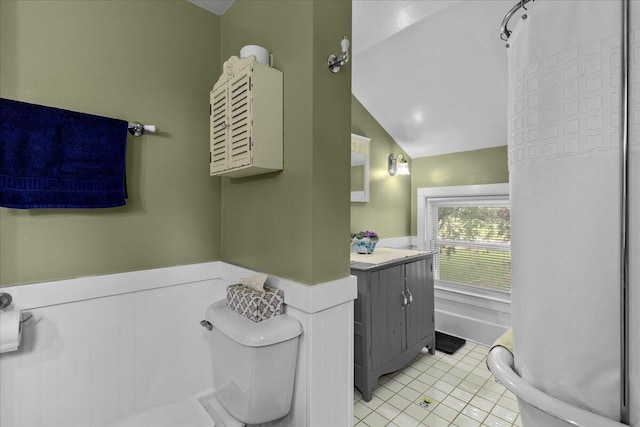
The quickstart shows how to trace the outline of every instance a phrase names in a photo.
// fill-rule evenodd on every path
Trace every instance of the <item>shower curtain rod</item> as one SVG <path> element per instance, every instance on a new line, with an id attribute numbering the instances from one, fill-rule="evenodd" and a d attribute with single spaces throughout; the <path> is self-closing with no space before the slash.
<path id="1" fill-rule="evenodd" d="M 505 16 L 502 21 L 500 38 L 504 41 L 508 41 L 511 34 L 511 31 L 507 27 L 510 20 L 517 11 L 521 8 L 527 10 L 525 6 L 529 2 L 535 0 L 522 0 L 512 7 L 512 8 Z"/>

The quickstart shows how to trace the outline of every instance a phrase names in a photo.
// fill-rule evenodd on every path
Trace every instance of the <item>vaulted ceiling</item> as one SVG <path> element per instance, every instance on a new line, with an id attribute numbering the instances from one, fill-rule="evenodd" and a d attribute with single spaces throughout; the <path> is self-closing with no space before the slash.
<path id="1" fill-rule="evenodd" d="M 353 0 L 353 59 L 352 92 L 407 153 L 413 158 L 506 145 L 507 87 L 507 49 L 499 37 L 499 28 L 502 18 L 513 4 L 503 0 L 496 1 L 480 0 L 419 1 Z"/>
<path id="2" fill-rule="evenodd" d="M 352 59 L 352 92 L 364 106 L 406 152 L 411 158 L 416 158 L 507 145 L 507 50 L 499 37 L 499 27 L 503 17 L 513 4 L 507 0 L 353 0 Z M 218 14 L 223 14 L 233 0 L 188 0 Z M 337 42 L 341 35 L 336 35 Z"/>
<path id="3" fill-rule="evenodd" d="M 222 15 L 228 8 L 232 4 L 234 0 L 188 0 L 188 1 L 197 5 L 218 15 Z"/>

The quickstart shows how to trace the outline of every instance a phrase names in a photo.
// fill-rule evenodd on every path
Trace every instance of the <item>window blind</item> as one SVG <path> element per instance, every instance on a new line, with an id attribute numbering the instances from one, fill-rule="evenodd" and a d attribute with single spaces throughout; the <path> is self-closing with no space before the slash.
<path id="1" fill-rule="evenodd" d="M 434 279 L 506 292 L 510 292 L 510 215 L 509 202 L 506 197 L 461 197 L 459 198 L 441 198 L 429 199 L 427 203 L 427 246 L 434 254 Z"/>

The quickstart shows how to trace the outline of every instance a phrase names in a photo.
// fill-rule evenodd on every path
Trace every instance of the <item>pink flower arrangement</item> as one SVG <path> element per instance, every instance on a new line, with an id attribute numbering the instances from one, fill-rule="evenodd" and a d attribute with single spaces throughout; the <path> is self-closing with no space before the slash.
<path id="1" fill-rule="evenodd" d="M 378 240 L 379 237 L 375 231 L 371 231 L 367 230 L 368 231 L 360 231 L 354 234 L 352 234 L 351 238 L 354 239 L 359 239 L 368 238 L 371 240 Z"/>

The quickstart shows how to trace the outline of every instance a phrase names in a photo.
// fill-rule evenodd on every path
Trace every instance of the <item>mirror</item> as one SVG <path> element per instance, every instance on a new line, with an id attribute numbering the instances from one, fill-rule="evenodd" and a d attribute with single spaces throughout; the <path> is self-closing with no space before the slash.
<path id="1" fill-rule="evenodd" d="M 370 139 L 356 134 L 351 134 L 351 202 L 369 202 L 369 165 L 370 143 Z"/>

